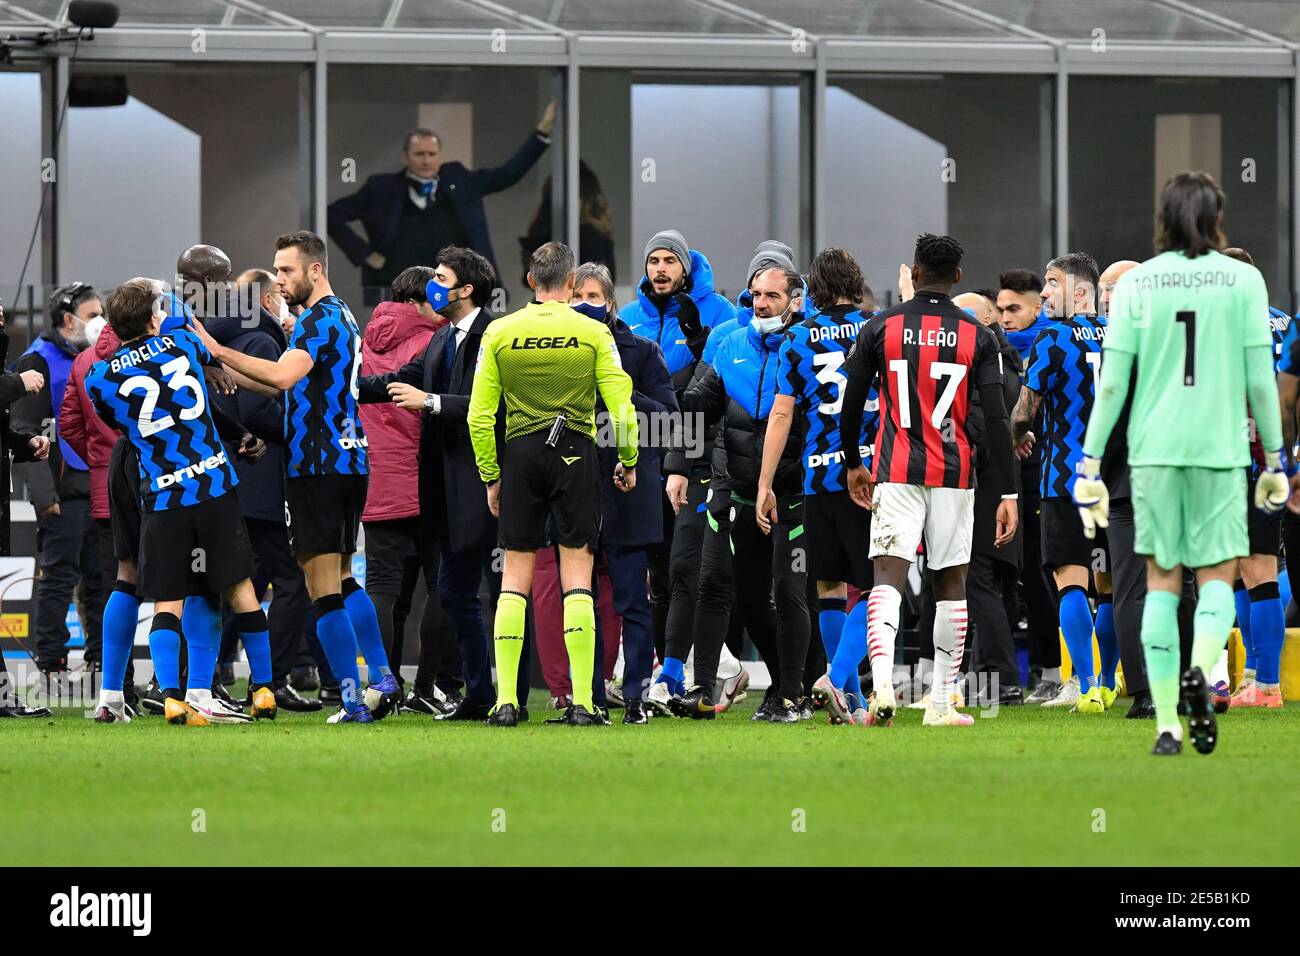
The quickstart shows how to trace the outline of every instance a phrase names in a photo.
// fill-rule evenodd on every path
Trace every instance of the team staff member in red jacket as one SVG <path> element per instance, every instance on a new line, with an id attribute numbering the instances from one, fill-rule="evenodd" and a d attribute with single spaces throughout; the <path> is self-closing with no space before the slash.
<path id="1" fill-rule="evenodd" d="M 401 646 L 405 623 L 421 568 L 419 491 L 417 473 L 421 419 L 394 404 L 361 404 L 360 415 L 368 442 L 371 476 L 362 522 L 365 530 L 366 590 L 375 605 L 389 661 L 400 680 Z M 375 307 L 363 335 L 361 375 L 372 376 L 395 372 L 423 354 L 435 331 L 447 323 L 428 302 L 426 287 L 436 272 L 429 266 L 411 266 L 394 277 L 388 300 Z M 443 694 L 433 687 L 433 674 L 423 670 L 403 706 L 430 715 L 451 710 Z M 424 570 L 428 601 L 421 633 L 422 642 L 437 642 L 439 651 L 446 642 L 446 627 L 433 627 L 437 610 L 437 564 Z M 444 656 L 422 646 L 421 662 L 437 660 Z M 445 674 L 458 685 L 459 656 Z"/>
<path id="2" fill-rule="evenodd" d="M 113 355 L 122 345 L 110 325 L 99 320 L 91 320 L 96 324 L 87 323 L 88 337 L 92 339 L 90 347 L 81 352 L 72 364 L 62 402 L 58 427 L 59 433 L 89 467 L 90 481 L 90 511 L 97 530 L 102 586 L 111 601 L 114 589 L 134 597 L 135 569 L 133 561 L 120 570 L 110 522 L 111 513 L 108 477 L 113 451 L 120 435 L 100 419 L 84 388 L 84 378 L 92 365 Z M 126 704 L 137 714 L 140 709 L 134 682 L 133 661 L 128 657 L 124 687 Z"/>

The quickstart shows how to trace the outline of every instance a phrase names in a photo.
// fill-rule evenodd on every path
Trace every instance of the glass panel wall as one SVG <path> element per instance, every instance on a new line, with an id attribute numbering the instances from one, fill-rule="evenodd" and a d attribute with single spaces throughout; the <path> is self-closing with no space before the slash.
<path id="1" fill-rule="evenodd" d="M 832 76 L 828 87 L 825 242 L 847 248 L 857 257 L 880 303 L 896 301 L 898 265 L 910 262 L 916 235 L 925 231 L 951 234 L 965 246 L 965 288 L 995 287 L 999 271 L 1016 266 L 1040 270 L 1050 253 L 1052 221 L 1051 112 L 1052 81 L 1039 76 L 937 75 Z"/>
<path id="2" fill-rule="evenodd" d="M 451 241 L 467 243 L 494 260 L 509 303 L 515 307 L 529 300 L 520 253 L 550 239 L 559 208 L 544 193 L 549 178 L 558 170 L 556 181 L 562 183 L 563 126 L 557 122 L 551 146 L 542 145 L 534 133 L 548 105 L 560 92 L 559 72 L 550 68 L 513 67 L 469 68 L 331 65 L 329 72 L 326 192 L 331 203 L 358 195 L 372 177 L 380 177 L 371 188 L 390 196 L 392 209 L 384 209 L 369 195 L 335 207 L 337 220 L 345 217 L 355 238 L 348 238 L 336 224 L 330 245 L 333 287 L 351 303 L 358 320 L 364 321 L 361 303 L 375 304 L 401 265 L 425 264 L 437 255 L 430 245 Z M 411 245 L 396 238 L 405 213 L 414 208 L 406 190 L 390 188 L 405 171 L 404 144 L 408 133 L 419 126 L 433 130 L 439 138 L 439 163 L 461 163 L 467 172 L 452 174 L 440 169 L 432 199 L 453 211 L 427 243 Z M 364 266 L 363 257 L 377 251 L 384 259 L 380 267 Z M 337 244 L 341 234 L 348 249 Z"/>
<path id="3" fill-rule="evenodd" d="M 1143 259 L 1151 256 L 1156 197 L 1167 176 L 1187 168 L 1207 170 L 1217 178 L 1228 197 L 1223 226 L 1230 243 L 1248 249 L 1269 285 L 1273 305 L 1294 312 L 1290 233 L 1289 89 L 1285 80 L 1255 79 L 1072 77 L 1070 81 L 1070 246 L 1093 254 L 1102 266 L 1122 258 Z"/>
<path id="4" fill-rule="evenodd" d="M 619 302 L 627 302 L 644 276 L 642 255 L 646 241 L 659 230 L 676 229 L 710 261 L 715 289 L 733 300 L 744 287 L 746 269 L 756 245 L 764 239 L 779 238 L 795 249 L 797 263 L 804 267 L 811 253 L 807 248 L 806 125 L 801 121 L 800 88 L 795 78 L 721 77 L 697 76 L 679 82 L 669 74 L 611 70 L 581 71 L 581 158 L 589 173 L 587 184 L 605 197 L 613 244 Z"/>
<path id="5" fill-rule="evenodd" d="M 73 82 L 124 83 L 129 97 L 123 106 L 69 108 L 66 133 L 68 146 L 67 207 L 62 214 L 59 258 L 61 278 L 85 280 L 105 289 L 136 274 L 172 279 L 178 253 L 196 241 L 216 245 L 228 254 L 236 272 L 271 264 L 276 236 L 310 224 L 308 143 L 300 135 L 302 66 L 276 65 L 77 64 Z"/>

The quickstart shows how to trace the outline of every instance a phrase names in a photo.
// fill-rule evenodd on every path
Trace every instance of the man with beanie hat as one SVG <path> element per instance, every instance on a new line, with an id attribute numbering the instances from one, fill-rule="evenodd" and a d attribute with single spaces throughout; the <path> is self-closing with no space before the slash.
<path id="1" fill-rule="evenodd" d="M 705 255 L 690 248 L 680 231 L 669 229 L 658 232 L 646 243 L 644 261 L 645 277 L 638 287 L 636 299 L 620 310 L 620 317 L 634 333 L 660 344 L 677 397 L 689 385 L 712 330 L 735 319 L 735 307 L 713 288 L 713 272 Z M 691 632 L 704 517 L 698 510 L 708 492 L 711 469 L 707 455 L 688 456 L 681 448 L 667 451 L 662 469 L 667 479 L 667 495 L 663 500 L 664 541 L 650 550 L 649 565 L 656 651 L 662 660 L 669 631 Z M 688 432 L 700 449 L 711 447 L 712 436 Z M 685 532 L 682 542 L 675 542 L 675 529 L 680 525 Z"/>

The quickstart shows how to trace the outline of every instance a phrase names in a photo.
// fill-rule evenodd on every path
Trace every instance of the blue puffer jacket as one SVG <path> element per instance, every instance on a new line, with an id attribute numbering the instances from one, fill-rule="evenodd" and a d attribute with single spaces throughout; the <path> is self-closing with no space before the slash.
<path id="1" fill-rule="evenodd" d="M 703 347 L 708 330 L 735 317 L 735 309 L 722 295 L 714 291 L 714 281 L 712 269 L 706 257 L 698 251 L 690 250 L 690 270 L 684 289 L 698 307 L 703 334 L 695 344 L 688 342 L 677 321 L 678 304 L 671 296 L 662 307 L 651 298 L 649 280 L 643 279 L 638 289 L 636 301 L 627 304 L 620 311 L 620 318 L 635 333 L 659 344 L 676 388 L 683 389 L 690 380 L 698 352 L 692 350 L 691 344 Z"/>
<path id="2" fill-rule="evenodd" d="M 718 345 L 713 361 L 679 398 L 682 411 L 703 413 L 707 423 L 722 421 L 714 458 L 714 473 L 726 476 L 727 485 L 740 496 L 752 500 L 756 494 L 768 417 L 774 400 L 779 348 L 785 337 L 785 331 L 762 334 L 749 324 L 726 335 Z M 792 428 L 779 462 L 772 489 L 779 495 L 802 493 L 802 453 L 804 425 L 801 417 Z"/>

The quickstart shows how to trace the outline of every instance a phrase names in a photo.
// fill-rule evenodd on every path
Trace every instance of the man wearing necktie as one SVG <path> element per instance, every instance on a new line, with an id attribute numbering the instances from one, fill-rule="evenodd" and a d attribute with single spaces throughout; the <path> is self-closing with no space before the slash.
<path id="1" fill-rule="evenodd" d="M 438 566 L 438 595 L 454 627 L 464 666 L 465 698 L 439 719 L 484 720 L 495 701 L 478 587 L 486 572 L 493 594 L 499 589 L 500 563 L 492 560 L 497 537 L 496 522 L 488 511 L 470 442 L 466 418 L 480 340 L 495 316 L 485 306 L 497 281 L 494 269 L 484 256 L 464 247 L 448 247 L 439 252 L 434 277 L 426 289 L 428 303 L 448 322 L 434 333 L 423 353 L 393 373 L 358 377 L 361 403 L 389 401 L 421 417 L 418 482 L 421 517 L 421 559 L 426 568 Z M 527 667 L 520 669 L 520 700 L 527 700 Z"/>
<path id="2" fill-rule="evenodd" d="M 440 137 L 432 130 L 420 126 L 407 134 L 402 152 L 403 171 L 372 175 L 358 192 L 335 200 L 328 208 L 328 234 L 354 265 L 360 266 L 366 305 L 379 303 L 385 288 L 406 268 L 435 262 L 440 250 L 448 246 L 463 246 L 479 253 L 496 269 L 482 197 L 507 189 L 526 175 L 549 145 L 557 106 L 552 102 L 527 140 L 502 166 L 469 169 L 457 161 L 444 162 Z M 359 220 L 364 228 L 364 239 L 350 224 Z"/>

